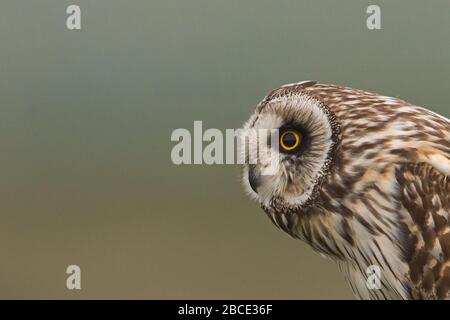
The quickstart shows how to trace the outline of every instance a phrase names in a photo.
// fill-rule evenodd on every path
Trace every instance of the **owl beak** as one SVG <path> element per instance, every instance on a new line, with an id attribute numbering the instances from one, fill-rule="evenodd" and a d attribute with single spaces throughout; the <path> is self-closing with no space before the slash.
<path id="1" fill-rule="evenodd" d="M 257 189 L 259 185 L 260 181 L 260 177 L 255 172 L 255 165 L 249 165 L 248 174 L 248 179 L 250 186 L 255 193 L 257 193 Z"/>

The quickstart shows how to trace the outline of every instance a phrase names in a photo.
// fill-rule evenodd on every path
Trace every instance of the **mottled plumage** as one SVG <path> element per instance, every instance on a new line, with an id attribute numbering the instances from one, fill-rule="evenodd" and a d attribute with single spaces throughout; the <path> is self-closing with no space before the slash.
<path id="1" fill-rule="evenodd" d="M 262 159 L 261 163 L 243 166 L 243 179 L 249 193 L 256 199 L 275 225 L 293 237 L 306 241 L 317 251 L 336 261 L 348 280 L 356 296 L 363 299 L 450 299 L 450 181 L 450 121 L 428 110 L 398 99 L 351 88 L 307 82 L 286 85 L 271 92 L 258 104 L 254 113 L 243 128 L 279 129 L 286 125 L 300 127 L 305 131 L 305 146 L 300 153 L 286 154 L 276 153 L 280 166 L 276 174 L 269 176 L 261 175 L 261 168 L 271 159 Z M 381 269 L 381 289 L 367 289 L 366 267 L 377 264 Z"/>

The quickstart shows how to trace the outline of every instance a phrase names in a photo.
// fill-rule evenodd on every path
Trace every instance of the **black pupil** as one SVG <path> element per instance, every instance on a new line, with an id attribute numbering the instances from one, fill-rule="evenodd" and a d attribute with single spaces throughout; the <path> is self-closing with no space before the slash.
<path id="1" fill-rule="evenodd" d="M 296 136 L 292 133 L 286 133 L 283 137 L 283 143 L 286 147 L 290 148 L 294 146 L 297 142 L 297 140 Z"/>

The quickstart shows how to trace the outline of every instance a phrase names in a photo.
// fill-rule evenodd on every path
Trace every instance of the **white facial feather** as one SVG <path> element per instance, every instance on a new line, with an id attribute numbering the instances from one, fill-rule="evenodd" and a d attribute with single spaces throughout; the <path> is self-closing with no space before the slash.
<path id="1" fill-rule="evenodd" d="M 292 170 L 288 166 L 287 162 L 282 161 L 289 156 L 272 152 L 273 159 L 259 159 L 263 162 L 277 161 L 281 158 L 280 170 L 273 175 L 261 176 L 261 188 L 256 195 L 247 182 L 243 182 L 249 193 L 264 205 L 268 205 L 272 197 L 282 197 L 285 202 L 294 205 L 301 205 L 311 196 L 316 180 L 320 175 L 332 144 L 331 136 L 332 132 L 327 116 L 322 109 L 318 101 L 305 95 L 299 94 L 286 96 L 271 100 L 259 113 L 255 115 L 244 125 L 244 129 L 278 129 L 287 123 L 294 123 L 303 127 L 310 133 L 310 147 L 305 154 L 296 155 L 302 162 L 302 169 L 292 175 Z M 248 165 L 244 170 L 244 181 L 248 172 Z M 258 145 L 253 140 L 252 145 Z M 256 170 L 261 170 L 257 166 Z"/>

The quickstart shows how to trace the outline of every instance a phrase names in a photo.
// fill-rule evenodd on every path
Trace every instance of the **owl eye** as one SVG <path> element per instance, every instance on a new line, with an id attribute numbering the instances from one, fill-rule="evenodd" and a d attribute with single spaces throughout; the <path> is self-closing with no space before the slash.
<path id="1" fill-rule="evenodd" d="M 280 146 L 282 151 L 292 152 L 300 146 L 302 141 L 302 137 L 300 133 L 296 131 L 292 130 L 288 130 L 284 132 L 283 132 L 280 137 Z"/>

